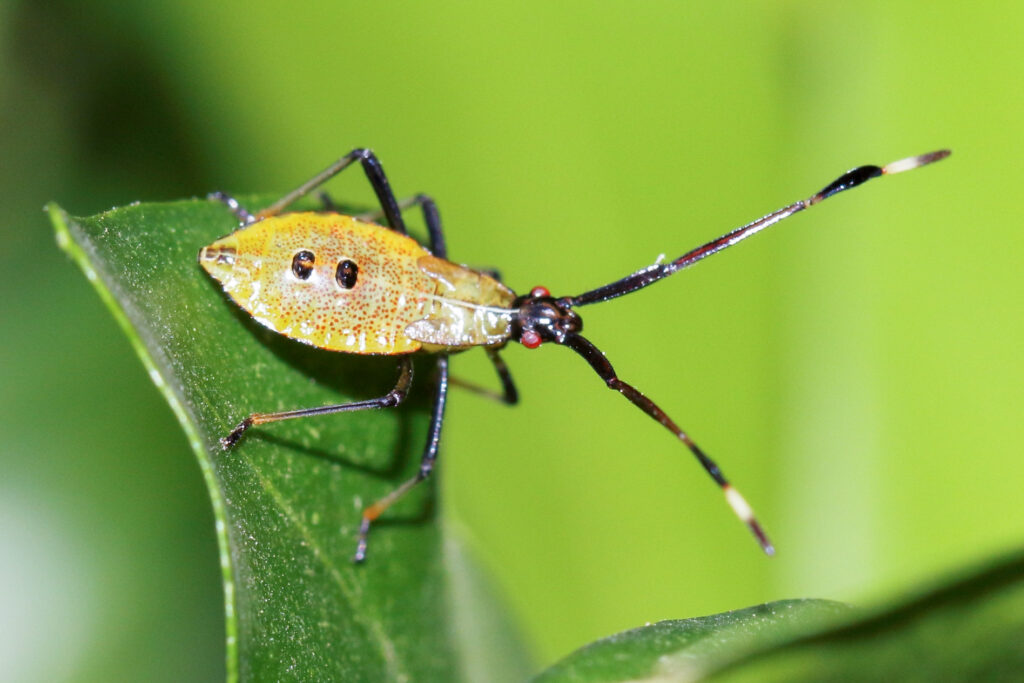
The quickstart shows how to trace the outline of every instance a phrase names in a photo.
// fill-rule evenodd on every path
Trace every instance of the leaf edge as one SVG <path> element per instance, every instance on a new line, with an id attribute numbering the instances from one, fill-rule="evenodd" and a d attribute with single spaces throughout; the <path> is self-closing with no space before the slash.
<path id="1" fill-rule="evenodd" d="M 237 605 L 233 566 L 229 548 L 226 503 L 220 492 L 209 454 L 189 413 L 180 397 L 166 380 L 158 364 L 133 325 L 130 313 L 122 305 L 92 262 L 85 246 L 76 240 L 72 227 L 75 223 L 73 218 L 55 202 L 48 202 L 44 208 L 54 229 L 57 246 L 80 268 L 128 340 L 151 380 L 166 400 L 182 429 L 195 456 L 208 492 L 215 520 L 215 533 L 218 549 L 218 557 L 224 594 L 226 683 L 237 683 L 239 677 Z"/>

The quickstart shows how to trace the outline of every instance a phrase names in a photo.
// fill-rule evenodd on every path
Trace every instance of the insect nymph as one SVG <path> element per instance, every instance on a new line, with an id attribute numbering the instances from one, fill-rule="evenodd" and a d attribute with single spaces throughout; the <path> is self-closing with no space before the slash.
<path id="1" fill-rule="evenodd" d="M 604 382 L 670 431 L 686 446 L 721 489 L 736 515 L 747 525 L 767 555 L 775 551 L 748 504 L 695 442 L 657 404 L 620 378 L 604 355 L 581 334 L 582 321 L 575 309 L 638 291 L 829 197 L 879 176 L 909 170 L 946 158 L 948 149 L 913 157 L 882 166 L 861 166 L 845 173 L 810 198 L 796 202 L 731 231 L 671 261 L 652 265 L 605 285 L 574 296 L 552 297 L 545 287 L 536 287 L 526 295 L 517 295 L 493 275 L 449 262 L 437 206 L 426 194 L 397 202 L 377 158 L 368 149 L 355 149 L 264 210 L 252 214 L 223 192 L 209 196 L 226 204 L 242 224 L 236 231 L 201 249 L 198 262 L 222 285 L 226 293 L 258 322 L 287 337 L 330 351 L 398 356 L 399 377 L 393 389 L 378 399 L 274 413 L 251 413 L 220 441 L 225 450 L 233 447 L 251 425 L 397 405 L 405 399 L 412 381 L 412 352 L 435 354 L 438 375 L 427 441 L 417 474 L 363 511 L 354 561 L 365 560 L 370 525 L 395 501 L 431 474 L 437 454 L 447 394 L 449 355 L 476 346 L 483 347 L 497 369 L 507 403 L 514 404 L 518 397 L 508 369 L 497 353 L 511 341 L 533 349 L 546 342 L 567 346 L 585 359 Z M 338 213 L 325 197 L 325 210 L 284 213 L 285 209 L 355 162 L 362 166 L 378 198 L 386 227 L 371 222 L 378 214 L 357 217 Z M 401 211 L 414 205 L 422 211 L 429 237 L 429 250 L 407 236 Z"/>

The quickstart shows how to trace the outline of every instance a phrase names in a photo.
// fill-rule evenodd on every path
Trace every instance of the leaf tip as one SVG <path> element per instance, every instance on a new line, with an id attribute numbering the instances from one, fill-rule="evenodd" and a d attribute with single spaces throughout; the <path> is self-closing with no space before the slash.
<path id="1" fill-rule="evenodd" d="M 68 252 L 71 242 L 71 238 L 67 227 L 68 217 L 66 212 L 55 202 L 51 201 L 44 205 L 43 209 L 49 216 L 53 227 L 55 231 L 55 238 L 58 246 L 63 252 Z"/>

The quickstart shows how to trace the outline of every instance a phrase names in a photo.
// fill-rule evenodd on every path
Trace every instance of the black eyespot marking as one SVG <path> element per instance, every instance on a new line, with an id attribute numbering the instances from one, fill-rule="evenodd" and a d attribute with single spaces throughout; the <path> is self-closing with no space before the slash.
<path id="1" fill-rule="evenodd" d="M 313 253 L 307 250 L 302 250 L 295 254 L 292 263 L 292 271 L 295 276 L 302 280 L 307 280 L 311 276 L 315 261 L 315 257 Z"/>
<path id="2" fill-rule="evenodd" d="M 340 262 L 337 268 L 336 277 L 338 284 L 345 289 L 350 289 L 354 287 L 356 283 L 358 274 L 358 266 L 352 260 L 345 260 Z"/>

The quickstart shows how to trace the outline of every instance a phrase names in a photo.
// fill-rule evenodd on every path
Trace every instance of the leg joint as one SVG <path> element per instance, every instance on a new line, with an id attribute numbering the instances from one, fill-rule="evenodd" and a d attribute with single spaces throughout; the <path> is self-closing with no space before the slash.
<path id="1" fill-rule="evenodd" d="M 382 407 L 394 407 L 400 405 L 405 399 L 408 393 L 408 389 L 394 389 L 387 393 L 381 400 Z"/>
<path id="2" fill-rule="evenodd" d="M 255 216 L 243 207 L 240 204 L 235 198 L 221 191 L 216 191 L 208 194 L 207 199 L 221 202 L 226 205 L 237 218 L 244 224 L 249 224 L 255 222 Z"/>

